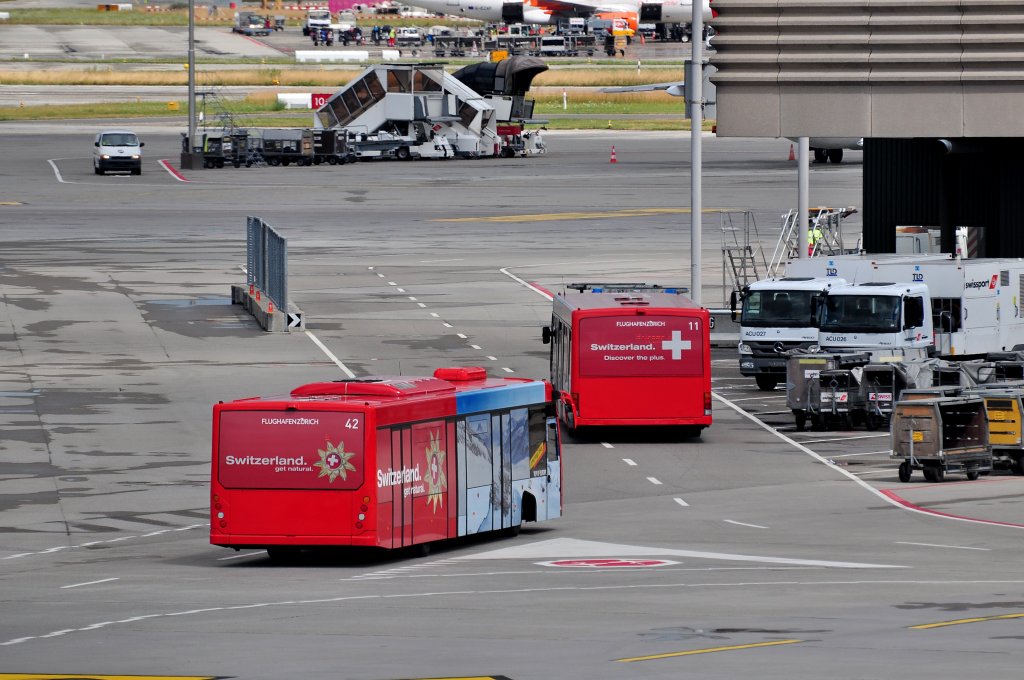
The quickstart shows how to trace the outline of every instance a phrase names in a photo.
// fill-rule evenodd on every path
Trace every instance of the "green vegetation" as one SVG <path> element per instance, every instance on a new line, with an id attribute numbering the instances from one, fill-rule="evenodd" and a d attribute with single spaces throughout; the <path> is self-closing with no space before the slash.
<path id="1" fill-rule="evenodd" d="M 55 120 L 101 118 L 138 118 L 171 116 L 178 117 L 187 111 L 187 101 L 162 102 L 108 103 L 11 107 L 0 107 L 0 121 L 27 120 Z M 275 101 L 271 102 L 246 99 L 231 102 L 231 112 L 235 115 L 249 115 L 270 113 L 283 110 L 283 106 Z"/>

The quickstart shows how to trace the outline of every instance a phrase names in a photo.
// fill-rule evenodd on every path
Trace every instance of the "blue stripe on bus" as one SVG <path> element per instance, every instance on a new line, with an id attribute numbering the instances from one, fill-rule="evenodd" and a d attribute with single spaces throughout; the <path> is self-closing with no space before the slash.
<path id="1" fill-rule="evenodd" d="M 502 387 L 490 388 L 469 392 L 461 392 L 456 394 L 456 414 L 464 414 L 522 406 L 543 402 L 545 398 L 544 382 L 533 382 L 519 385 L 511 385 Z"/>

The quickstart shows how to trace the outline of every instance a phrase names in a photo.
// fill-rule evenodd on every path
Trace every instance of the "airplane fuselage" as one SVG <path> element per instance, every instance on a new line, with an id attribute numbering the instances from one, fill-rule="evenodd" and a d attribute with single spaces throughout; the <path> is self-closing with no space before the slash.
<path id="1" fill-rule="evenodd" d="M 664 0 L 649 2 L 638 0 L 507 0 L 418 0 L 417 5 L 432 11 L 490 22 L 537 24 L 553 24 L 564 18 L 618 15 L 629 15 L 631 27 L 635 29 L 638 22 L 655 23 L 689 23 L 692 16 L 692 2 L 688 0 Z M 711 12 L 708 0 L 704 0 L 704 20 L 710 20 Z"/>

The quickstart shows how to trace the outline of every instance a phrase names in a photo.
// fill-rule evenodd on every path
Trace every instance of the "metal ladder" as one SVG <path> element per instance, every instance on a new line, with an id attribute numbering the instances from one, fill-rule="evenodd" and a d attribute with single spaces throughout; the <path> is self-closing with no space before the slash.
<path id="1" fill-rule="evenodd" d="M 767 264 L 765 260 L 754 216 L 751 211 L 724 211 L 719 211 L 723 262 L 723 304 L 727 304 L 730 291 L 737 291 L 749 284 L 762 278 L 761 271 L 767 271 Z"/>
<path id="2" fill-rule="evenodd" d="M 822 236 L 815 244 L 810 253 L 811 257 L 820 255 L 833 256 L 856 251 L 856 248 L 850 251 L 845 248 L 842 235 L 842 220 L 856 212 L 856 207 L 851 207 L 837 209 L 820 207 L 810 209 L 806 226 L 808 230 L 816 228 L 821 231 Z M 799 258 L 799 229 L 804 227 L 799 224 L 800 221 L 796 210 L 790 210 L 782 216 L 782 224 L 779 238 L 771 257 L 768 268 L 769 276 L 782 276 L 785 260 Z"/>

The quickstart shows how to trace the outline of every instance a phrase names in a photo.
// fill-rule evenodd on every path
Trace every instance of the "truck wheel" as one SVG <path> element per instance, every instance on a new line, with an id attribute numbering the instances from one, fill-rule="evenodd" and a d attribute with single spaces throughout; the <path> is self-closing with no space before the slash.
<path id="1" fill-rule="evenodd" d="M 828 159 L 827 151 L 824 149 L 814 149 L 814 159 L 816 163 L 826 163 Z"/>
<path id="2" fill-rule="evenodd" d="M 98 166 L 94 164 L 94 172 L 96 175 L 100 175 L 104 174 L 103 172 Z"/>
<path id="3" fill-rule="evenodd" d="M 795 425 L 797 431 L 804 431 L 806 427 L 807 416 L 806 412 L 801 411 L 799 412 L 794 412 Z"/>
<path id="4" fill-rule="evenodd" d="M 236 160 L 232 162 L 234 168 L 240 168 L 241 164 L 241 162 L 240 160 Z"/>
<path id="5" fill-rule="evenodd" d="M 779 382 L 779 379 L 773 376 L 763 375 L 759 375 L 755 377 L 755 381 L 759 389 L 763 391 L 773 391 Z"/>
<path id="6" fill-rule="evenodd" d="M 267 164 L 271 166 L 278 166 L 281 164 L 281 160 L 278 158 L 272 158 L 267 160 Z"/>
<path id="7" fill-rule="evenodd" d="M 903 461 L 899 466 L 898 470 L 898 474 L 900 482 L 905 483 L 909 482 L 911 478 L 912 474 L 912 469 L 910 466 L 909 461 Z"/>
<path id="8" fill-rule="evenodd" d="M 844 149 L 829 149 L 827 152 L 828 160 L 834 164 L 838 164 L 842 162 L 844 154 Z"/>
<path id="9" fill-rule="evenodd" d="M 290 160 L 288 159 L 282 159 L 280 164 L 286 167 L 290 165 Z"/>
<path id="10" fill-rule="evenodd" d="M 966 476 L 967 480 L 972 481 L 976 481 L 979 477 L 979 471 L 975 469 L 966 471 Z"/>
<path id="11" fill-rule="evenodd" d="M 204 168 L 211 169 L 214 167 L 214 161 L 210 159 L 205 159 L 204 162 Z"/>
<path id="12" fill-rule="evenodd" d="M 338 162 L 338 158 L 335 156 L 329 156 L 327 159 L 327 163 L 330 165 L 336 165 Z"/>
<path id="13" fill-rule="evenodd" d="M 218 159 L 216 162 L 216 167 L 219 169 L 224 168 L 226 162 L 222 159 Z"/>
<path id="14" fill-rule="evenodd" d="M 130 171 L 132 175 L 141 175 L 141 168 L 134 168 Z"/>
<path id="15" fill-rule="evenodd" d="M 398 160 L 409 160 L 411 157 L 411 153 L 409 147 L 400 147 L 396 150 L 395 155 Z"/>

